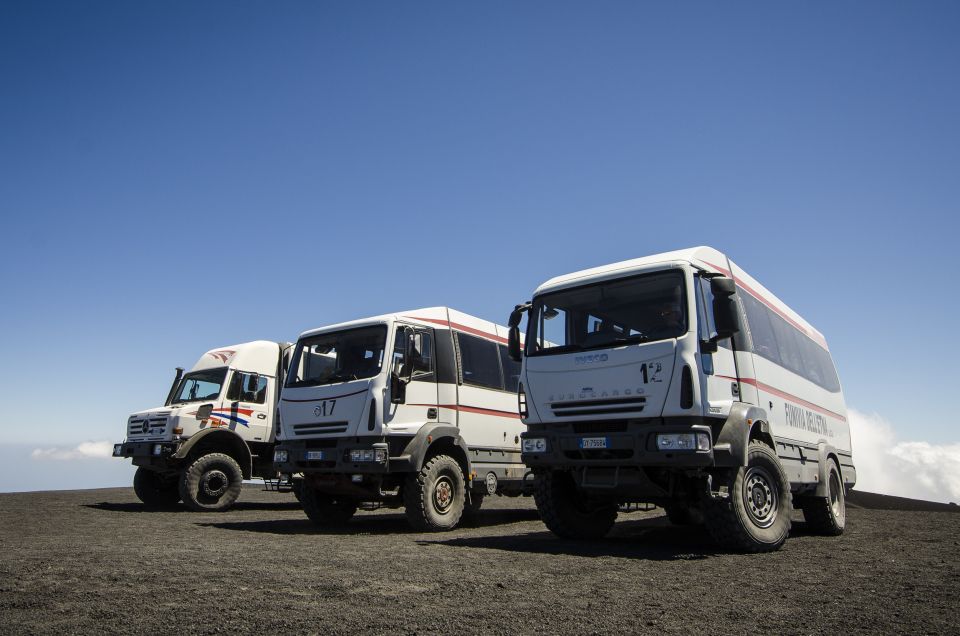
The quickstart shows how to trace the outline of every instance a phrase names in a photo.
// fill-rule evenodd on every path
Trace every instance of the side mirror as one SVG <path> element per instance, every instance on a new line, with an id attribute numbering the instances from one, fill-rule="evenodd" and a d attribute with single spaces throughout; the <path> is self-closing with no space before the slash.
<path id="1" fill-rule="evenodd" d="M 247 376 L 247 382 L 246 391 L 252 393 L 256 393 L 258 389 L 260 377 L 259 374 L 254 373 Z"/>
<path id="2" fill-rule="evenodd" d="M 201 420 L 208 419 L 212 412 L 213 404 L 206 404 L 199 407 L 195 416 L 197 420 Z"/>
<path id="3" fill-rule="evenodd" d="M 710 279 L 711 287 L 711 292 L 714 298 L 713 303 L 714 322 L 717 335 L 715 340 L 722 340 L 728 338 L 741 331 L 740 317 L 736 302 L 736 285 L 733 279 L 725 277 L 715 277 Z"/>
<path id="4" fill-rule="evenodd" d="M 405 369 L 402 379 L 409 383 L 417 366 L 422 363 L 421 354 L 423 343 L 423 334 L 414 332 L 409 334 L 406 342 L 405 355 Z"/>
<path id="5" fill-rule="evenodd" d="M 519 327 L 523 314 L 529 311 L 532 304 L 528 302 L 520 305 L 516 305 L 508 320 L 508 355 L 514 362 L 520 362 L 522 358 Z"/>
<path id="6" fill-rule="evenodd" d="M 399 375 L 395 373 L 391 373 L 390 378 L 390 401 L 394 404 L 404 404 L 405 402 L 407 383 L 401 379 Z"/>

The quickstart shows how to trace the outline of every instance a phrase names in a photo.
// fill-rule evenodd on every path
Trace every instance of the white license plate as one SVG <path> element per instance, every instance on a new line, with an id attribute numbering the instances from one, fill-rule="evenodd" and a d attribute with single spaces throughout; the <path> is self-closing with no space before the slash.
<path id="1" fill-rule="evenodd" d="M 323 460 L 324 456 L 324 451 L 307 451 L 306 456 L 306 461 L 316 461 Z"/>
<path id="2" fill-rule="evenodd" d="M 604 449 L 608 448 L 608 439 L 604 437 L 592 437 L 588 438 L 581 438 L 579 442 L 580 449 Z"/>

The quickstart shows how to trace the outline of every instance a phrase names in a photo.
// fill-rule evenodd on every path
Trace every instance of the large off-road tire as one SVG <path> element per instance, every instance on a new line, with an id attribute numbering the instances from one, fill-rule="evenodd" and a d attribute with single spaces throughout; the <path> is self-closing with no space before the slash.
<path id="1" fill-rule="evenodd" d="M 153 508 L 169 507 L 175 505 L 180 499 L 177 480 L 175 476 L 168 476 L 141 466 L 137 468 L 134 478 L 133 485 L 135 493 L 140 500 L 148 507 Z"/>
<path id="2" fill-rule="evenodd" d="M 767 552 L 779 549 L 787 539 L 790 530 L 792 506 L 789 482 L 773 449 L 759 441 L 752 441 L 749 446 L 747 466 L 724 472 L 715 485 L 727 485 L 729 497 L 722 499 L 705 498 L 703 508 L 707 528 L 714 540 L 724 547 L 746 552 Z"/>
<path id="3" fill-rule="evenodd" d="M 179 494 L 186 506 L 194 511 L 219 512 L 228 510 L 235 502 L 239 496 L 242 488 L 242 471 L 236 461 L 228 455 L 220 453 L 210 453 L 199 457 L 183 470 L 179 482 Z"/>
<path id="4" fill-rule="evenodd" d="M 797 500 L 803 512 L 808 527 L 813 533 L 830 536 L 839 536 L 844 532 L 846 516 L 845 509 L 845 492 L 840 470 L 836 463 L 832 459 L 827 461 L 829 465 L 827 483 L 828 493 L 826 497 L 807 496 Z"/>
<path id="5" fill-rule="evenodd" d="M 441 531 L 453 529 L 457 526 L 463 514 L 465 503 L 465 480 L 460 466 L 456 460 L 446 455 L 436 455 L 428 460 L 419 472 L 408 476 L 404 485 L 403 496 L 407 519 L 413 528 L 419 531 Z"/>
<path id="6" fill-rule="evenodd" d="M 306 483 L 303 483 L 300 490 L 300 501 L 307 516 L 314 524 L 320 527 L 336 527 L 345 525 L 357 511 L 358 503 L 354 499 L 338 497 L 320 492 Z"/>
<path id="7" fill-rule="evenodd" d="M 687 504 L 671 504 L 664 506 L 666 515 L 672 524 L 682 526 L 698 526 L 704 524 L 704 516 L 700 508 Z"/>
<path id="8" fill-rule="evenodd" d="M 609 531 L 617 518 L 618 508 L 616 504 L 591 502 L 584 494 L 578 491 L 570 473 L 559 471 L 537 473 L 534 483 L 534 499 L 541 517 L 548 528 L 559 537 L 569 539 L 596 539 L 604 537 Z"/>

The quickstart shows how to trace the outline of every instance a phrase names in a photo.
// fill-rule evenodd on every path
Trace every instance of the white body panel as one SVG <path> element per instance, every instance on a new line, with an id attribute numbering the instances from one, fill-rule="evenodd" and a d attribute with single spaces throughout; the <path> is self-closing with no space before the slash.
<path id="1" fill-rule="evenodd" d="M 164 442 L 187 438 L 204 429 L 216 427 L 229 428 L 248 442 L 272 442 L 273 418 L 278 392 L 277 375 L 285 345 L 267 341 L 254 341 L 211 350 L 203 354 L 184 377 L 188 377 L 195 372 L 224 370 L 224 381 L 216 395 L 133 413 L 127 421 L 127 442 Z M 258 374 L 262 380 L 262 390 L 252 395 L 241 391 L 237 399 L 228 399 L 228 388 L 236 373 Z M 198 410 L 205 405 L 212 405 L 209 418 L 197 419 Z"/>
<path id="2" fill-rule="evenodd" d="M 559 422 L 598 421 L 628 418 L 673 417 L 725 418 L 735 402 L 746 402 L 766 411 L 773 437 L 779 442 L 797 442 L 807 449 L 827 445 L 850 457 L 851 445 L 843 393 L 836 378 L 823 335 L 719 251 L 706 246 L 646 257 L 577 272 L 549 280 L 535 291 L 534 300 L 541 295 L 591 284 L 666 270 L 683 270 L 686 289 L 686 304 L 689 330 L 676 338 L 573 352 L 524 355 L 522 377 L 530 412 L 525 423 L 543 425 Z M 735 280 L 740 301 L 762 309 L 789 336 L 784 341 L 797 337 L 796 349 L 812 356 L 793 368 L 769 359 L 780 357 L 778 352 L 758 354 L 759 325 L 744 324 L 743 343 L 735 358 L 728 341 L 714 353 L 700 353 L 702 309 L 693 293 L 700 273 L 725 275 Z M 644 397 L 642 408 L 615 407 L 615 412 L 599 413 L 588 405 L 576 406 L 576 401 L 634 398 Z M 679 377 L 684 364 L 691 367 L 694 399 L 691 408 L 680 408 Z M 649 374 L 653 364 L 657 369 L 657 380 L 640 381 L 642 364 Z"/>

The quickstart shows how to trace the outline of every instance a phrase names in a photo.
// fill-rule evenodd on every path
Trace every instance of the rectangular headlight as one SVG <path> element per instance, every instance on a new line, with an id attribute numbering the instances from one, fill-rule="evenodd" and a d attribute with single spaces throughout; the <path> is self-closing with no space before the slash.
<path id="1" fill-rule="evenodd" d="M 351 449 L 349 452 L 350 461 L 355 463 L 368 462 L 385 463 L 387 459 L 387 451 L 383 448 L 375 448 L 371 449 Z"/>
<path id="2" fill-rule="evenodd" d="M 697 451 L 709 451 L 711 448 L 711 442 L 710 435 L 706 433 L 697 433 Z"/>
<path id="3" fill-rule="evenodd" d="M 122 451 L 123 445 L 121 444 L 115 444 L 113 448 L 113 456 L 116 457 L 122 456 Z"/>
<path id="4" fill-rule="evenodd" d="M 541 453 L 546 452 L 547 448 L 546 438 L 524 438 L 522 446 L 522 451 L 525 453 Z"/>
<path id="5" fill-rule="evenodd" d="M 657 445 L 659 450 L 664 451 L 679 451 L 694 450 L 696 445 L 696 435 L 692 433 L 683 433 L 679 434 L 657 434 Z"/>
<path id="6" fill-rule="evenodd" d="M 287 450 L 283 450 L 277 449 L 279 450 L 275 450 L 274 457 L 274 463 L 287 463 L 289 455 Z"/>
<path id="7" fill-rule="evenodd" d="M 152 449 L 152 455 L 157 456 L 161 455 L 162 451 L 163 448 L 161 444 L 155 444 Z"/>

